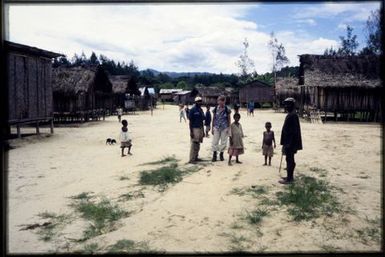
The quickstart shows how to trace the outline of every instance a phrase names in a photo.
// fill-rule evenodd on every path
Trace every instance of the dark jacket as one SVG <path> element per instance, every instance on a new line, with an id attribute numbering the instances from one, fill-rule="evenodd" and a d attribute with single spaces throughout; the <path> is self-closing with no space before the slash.
<path id="1" fill-rule="evenodd" d="M 206 111 L 205 118 L 205 126 L 210 126 L 212 118 L 211 115 L 210 111 Z"/>
<path id="2" fill-rule="evenodd" d="M 280 142 L 280 144 L 284 146 L 284 151 L 288 153 L 288 151 L 296 153 L 297 151 L 302 149 L 302 142 L 300 125 L 298 115 L 297 115 L 294 110 L 293 112 L 287 114 L 282 130 Z"/>
<path id="3" fill-rule="evenodd" d="M 205 115 L 202 109 L 196 105 L 195 105 L 189 110 L 189 114 L 188 117 L 190 121 L 190 127 L 193 128 L 201 128 L 203 127 L 203 123 L 205 120 Z"/>

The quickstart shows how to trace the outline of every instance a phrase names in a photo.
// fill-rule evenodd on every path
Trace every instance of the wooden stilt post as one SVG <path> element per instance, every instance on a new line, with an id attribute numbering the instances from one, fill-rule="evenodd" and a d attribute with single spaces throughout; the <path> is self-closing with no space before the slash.
<path id="1" fill-rule="evenodd" d="M 55 120 L 51 119 L 50 124 L 50 133 L 53 134 L 54 132 L 54 121 Z"/>
<path id="2" fill-rule="evenodd" d="M 20 125 L 18 124 L 16 125 L 17 129 L 17 134 L 18 138 L 22 138 L 21 137 Z"/>
<path id="3" fill-rule="evenodd" d="M 338 112 L 334 111 L 334 116 L 336 122 L 337 120 L 337 113 Z"/>
<path id="4" fill-rule="evenodd" d="M 39 126 L 39 122 L 36 122 L 36 134 L 39 135 L 40 133 Z"/>

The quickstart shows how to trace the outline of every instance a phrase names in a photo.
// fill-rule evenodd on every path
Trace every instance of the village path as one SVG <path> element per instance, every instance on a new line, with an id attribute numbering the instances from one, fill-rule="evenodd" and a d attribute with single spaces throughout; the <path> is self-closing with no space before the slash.
<path id="1" fill-rule="evenodd" d="M 245 111 L 241 109 L 241 122 L 245 135 L 245 154 L 240 157 L 243 164 L 228 167 L 226 162 L 208 163 L 198 171 L 184 177 L 182 181 L 168 187 L 163 193 L 151 186 L 143 187 L 138 184 L 140 171 L 155 168 L 142 164 L 175 155 L 180 167 L 192 167 L 187 163 L 189 152 L 189 136 L 187 123 L 179 123 L 178 106 L 160 105 L 152 117 L 149 112 L 139 112 L 135 115 L 123 115 L 128 122 L 133 141 L 132 156 L 121 157 L 118 145 L 113 146 L 105 145 L 106 137 L 118 138 L 120 127 L 116 117 L 107 117 L 105 121 L 87 123 L 78 127 L 56 127 L 54 135 L 33 136 L 10 141 L 13 148 L 8 153 L 8 247 L 10 253 L 34 253 L 54 251 L 62 252 L 80 250 L 87 244 L 94 243 L 102 250 L 122 239 L 132 240 L 136 242 L 146 242 L 151 249 L 170 252 L 224 252 L 237 250 L 256 251 L 321 251 L 331 247 L 344 251 L 367 250 L 380 250 L 378 242 L 363 242 L 357 237 L 332 238 L 322 225 L 322 221 L 296 223 L 291 221 L 285 209 L 280 209 L 265 217 L 260 227 L 256 229 L 243 220 L 244 215 L 258 207 L 258 203 L 254 197 L 238 196 L 235 192 L 249 189 L 251 185 L 264 186 L 268 191 L 267 196 L 273 198 L 276 192 L 283 190 L 283 186 L 277 183 L 280 154 L 280 145 L 275 151 L 271 167 L 262 165 L 261 141 L 265 122 L 270 121 L 278 143 L 285 114 L 267 110 L 256 110 L 254 117 L 248 117 Z M 297 173 L 319 177 L 314 170 L 319 169 L 327 171 L 326 180 L 335 186 L 343 189 L 344 193 L 338 193 L 339 200 L 354 209 L 355 213 L 349 216 L 349 225 L 335 224 L 345 230 L 354 231 L 368 226 L 368 220 L 377 220 L 381 215 L 380 203 L 381 199 L 381 126 L 377 124 L 337 123 L 313 124 L 301 121 L 304 150 L 296 155 Z M 37 215 L 46 211 L 59 214 L 73 213 L 70 197 L 88 192 L 110 199 L 132 214 L 118 222 L 116 229 L 79 244 L 69 242 L 67 238 L 80 238 L 88 223 L 79 218 L 68 224 L 55 240 L 44 242 L 32 230 L 21 230 L 21 225 L 42 222 Z M 201 146 L 200 157 L 206 160 L 211 158 L 211 138 L 205 139 Z M 141 191 L 145 197 L 124 201 L 119 201 L 122 194 Z"/>

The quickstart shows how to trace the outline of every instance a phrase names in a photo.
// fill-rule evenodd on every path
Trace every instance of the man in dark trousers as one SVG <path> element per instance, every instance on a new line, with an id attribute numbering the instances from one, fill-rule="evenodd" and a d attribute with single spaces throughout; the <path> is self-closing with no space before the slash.
<path id="1" fill-rule="evenodd" d="M 288 113 L 285 119 L 284 124 L 282 130 L 280 143 L 282 146 L 283 155 L 284 153 L 286 155 L 287 173 L 287 177 L 279 181 L 279 183 L 284 184 L 288 184 L 293 182 L 293 177 L 294 171 L 296 164 L 294 158 L 294 156 L 297 151 L 302 149 L 301 129 L 300 128 L 299 118 L 295 110 L 295 100 L 290 97 L 284 100 L 284 105 L 285 109 Z"/>
<path id="2" fill-rule="evenodd" d="M 201 97 L 196 97 L 194 102 L 195 102 L 194 106 L 190 109 L 188 116 L 189 120 L 190 136 L 191 139 L 190 158 L 189 162 L 192 163 L 199 161 L 198 156 L 200 148 L 200 143 L 204 142 L 203 141 L 204 133 L 203 123 L 205 120 L 205 115 L 202 109 L 201 108 L 202 101 Z"/>

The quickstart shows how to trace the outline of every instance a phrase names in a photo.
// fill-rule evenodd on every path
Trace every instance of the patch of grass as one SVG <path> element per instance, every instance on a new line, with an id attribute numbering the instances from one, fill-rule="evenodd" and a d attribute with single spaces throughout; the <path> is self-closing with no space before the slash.
<path id="1" fill-rule="evenodd" d="M 242 235 L 240 236 L 233 234 L 231 235 L 230 236 L 230 245 L 229 249 L 232 251 L 243 251 L 248 248 L 248 244 L 247 243 L 251 241 Z"/>
<path id="2" fill-rule="evenodd" d="M 119 179 L 120 181 L 125 180 L 129 180 L 131 179 L 127 176 L 120 176 Z"/>
<path id="3" fill-rule="evenodd" d="M 93 193 L 91 192 L 83 192 L 79 194 L 71 197 L 70 198 L 74 200 L 88 200 L 94 197 L 95 196 L 90 195 Z"/>
<path id="4" fill-rule="evenodd" d="M 77 201 L 71 205 L 75 210 L 81 214 L 81 217 L 89 221 L 90 221 L 90 225 L 83 233 L 83 241 L 96 236 L 103 234 L 103 233 L 113 231 L 114 229 L 115 222 L 124 217 L 128 216 L 127 212 L 121 209 L 116 205 L 112 203 L 104 197 L 101 201 L 97 202 L 93 202 L 88 199 Z"/>
<path id="5" fill-rule="evenodd" d="M 324 251 L 329 253 L 336 252 L 336 251 L 341 249 L 340 247 L 332 246 L 333 245 L 329 245 L 325 244 L 327 245 L 321 245 L 320 248 Z"/>
<path id="6" fill-rule="evenodd" d="M 230 228 L 233 229 L 241 229 L 244 227 L 238 223 L 235 222 L 231 224 Z"/>
<path id="7" fill-rule="evenodd" d="M 268 215 L 268 211 L 265 209 L 261 209 L 259 208 L 251 212 L 246 211 L 246 217 L 245 217 L 247 221 L 251 224 L 255 225 L 259 225 L 264 217 Z"/>
<path id="8" fill-rule="evenodd" d="M 262 199 L 261 197 L 260 203 L 261 205 L 270 206 L 274 206 L 279 205 L 279 202 L 277 200 L 273 200 L 267 197 L 263 197 Z"/>
<path id="9" fill-rule="evenodd" d="M 181 181 L 182 179 L 182 174 L 183 172 L 178 168 L 177 164 L 171 164 L 171 165 L 158 168 L 153 170 L 145 171 L 140 172 L 140 177 L 139 182 L 141 185 L 145 185 L 162 186 L 166 185 L 169 183 L 176 183 Z"/>
<path id="10" fill-rule="evenodd" d="M 108 252 L 113 253 L 128 253 L 143 252 L 147 252 L 151 251 L 150 246 L 149 248 L 148 243 L 144 242 L 135 242 L 131 240 L 129 240 L 123 239 L 125 240 L 120 240 L 115 243 L 115 244 L 108 247 Z"/>
<path id="11" fill-rule="evenodd" d="M 171 156 L 167 156 L 160 160 L 159 161 L 149 162 L 142 164 L 143 165 L 153 165 L 164 164 L 177 163 L 179 160 L 175 158 L 175 156 L 173 155 Z"/>
<path id="12" fill-rule="evenodd" d="M 251 194 L 258 195 L 267 194 L 268 191 L 266 186 L 260 186 L 258 185 L 252 188 L 250 188 L 246 191 L 253 193 Z"/>
<path id="13" fill-rule="evenodd" d="M 58 215 L 54 213 L 45 211 L 45 212 L 37 214 L 40 218 L 48 220 L 45 226 L 40 226 L 36 232 L 39 236 L 39 239 L 44 241 L 46 242 L 50 241 L 59 234 L 59 233 L 64 227 L 68 222 L 70 217 L 69 215 Z"/>
<path id="14" fill-rule="evenodd" d="M 232 188 L 232 190 L 228 193 L 240 196 L 249 195 L 250 195 L 253 197 L 257 197 L 263 194 L 267 194 L 268 191 L 266 186 L 255 186 L 251 188 Z"/>
<path id="15" fill-rule="evenodd" d="M 373 242 L 377 243 L 380 241 L 381 231 L 381 223 L 379 218 L 373 219 L 369 219 L 367 216 L 365 219 L 369 224 L 369 226 L 359 229 L 355 229 L 355 232 L 362 243 L 367 244 L 371 242 Z"/>
<path id="16" fill-rule="evenodd" d="M 229 193 L 234 195 L 243 196 L 246 194 L 245 190 L 241 188 L 232 188 L 232 189 Z"/>
<path id="17" fill-rule="evenodd" d="M 310 171 L 317 173 L 320 177 L 326 177 L 326 176 L 328 172 L 326 169 L 315 167 L 310 167 Z"/>
<path id="18" fill-rule="evenodd" d="M 93 254 L 97 252 L 97 251 L 101 249 L 100 248 L 97 243 L 90 243 L 92 244 L 88 244 L 84 246 L 82 253 L 85 254 Z"/>
<path id="19" fill-rule="evenodd" d="M 126 201 L 138 198 L 143 198 L 145 197 L 144 193 L 140 190 L 136 191 L 130 192 L 120 195 L 119 197 L 119 201 Z"/>
<path id="20" fill-rule="evenodd" d="M 281 205 L 288 205 L 288 212 L 295 221 L 307 220 L 319 217 L 320 215 L 332 216 L 333 213 L 341 211 L 340 207 L 341 207 L 335 196 L 331 192 L 331 188 L 327 182 L 322 180 L 317 180 L 316 178 L 305 176 L 298 176 L 296 181 L 285 188 L 285 191 L 281 192 L 277 192 L 277 198 L 280 204 Z"/>

